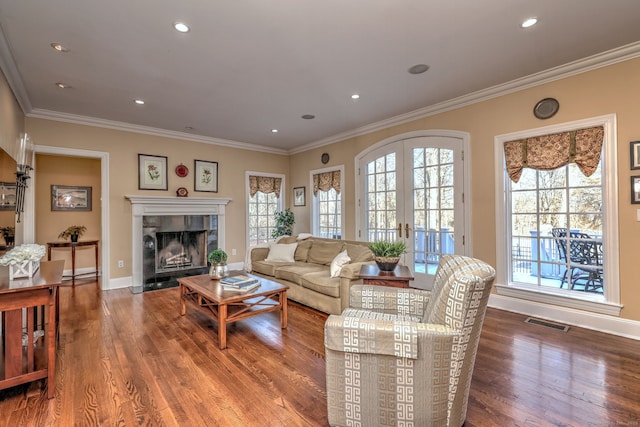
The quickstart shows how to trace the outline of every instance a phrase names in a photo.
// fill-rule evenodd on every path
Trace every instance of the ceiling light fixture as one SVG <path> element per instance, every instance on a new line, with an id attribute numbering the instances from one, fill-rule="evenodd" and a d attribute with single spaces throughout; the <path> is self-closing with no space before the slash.
<path id="1" fill-rule="evenodd" d="M 278 129 L 272 129 L 271 132 L 274 133 L 278 133 Z"/>
<path id="2" fill-rule="evenodd" d="M 58 88 L 65 89 L 71 88 L 71 86 L 61 82 L 54 83 Z"/>
<path id="3" fill-rule="evenodd" d="M 190 31 L 190 29 L 185 23 L 181 22 L 175 22 L 174 25 L 175 30 L 179 31 L 177 32 L 185 33 Z"/>
<path id="4" fill-rule="evenodd" d="M 537 23 L 538 21 L 538 19 L 534 17 L 532 17 L 527 19 L 521 23 L 521 28 L 527 28 L 531 27 Z"/>
<path id="5" fill-rule="evenodd" d="M 145 103 L 145 101 L 140 99 L 135 99 L 134 102 L 139 105 L 144 105 Z"/>
<path id="6" fill-rule="evenodd" d="M 306 120 L 310 120 L 315 118 L 315 116 L 311 114 L 305 114 L 301 116 L 302 118 Z"/>
<path id="7" fill-rule="evenodd" d="M 360 98 L 360 95 L 356 94 L 352 94 L 354 95 L 351 95 L 351 98 L 354 100 L 356 100 Z"/>
<path id="8" fill-rule="evenodd" d="M 57 51 L 62 52 L 69 52 L 69 49 L 58 43 L 51 43 L 50 46 Z"/>
<path id="9" fill-rule="evenodd" d="M 411 66 L 408 70 L 408 72 L 415 75 L 424 73 L 425 72 L 429 69 L 429 66 L 425 64 L 417 64 L 413 66 Z"/>

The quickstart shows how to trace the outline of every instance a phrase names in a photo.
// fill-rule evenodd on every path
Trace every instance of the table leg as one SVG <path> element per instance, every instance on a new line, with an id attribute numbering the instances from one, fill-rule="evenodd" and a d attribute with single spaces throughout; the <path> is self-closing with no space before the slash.
<path id="1" fill-rule="evenodd" d="M 180 286 L 180 315 L 183 316 L 186 314 L 186 310 L 185 295 L 186 290 L 185 285 L 181 283 Z"/>
<path id="2" fill-rule="evenodd" d="M 55 295 L 51 294 L 49 298 L 48 313 L 47 338 L 48 358 L 47 356 L 48 368 L 47 393 L 49 399 L 54 398 L 55 386 L 55 354 L 56 342 L 55 338 L 56 334 L 56 318 L 57 312 L 56 308 Z"/>
<path id="3" fill-rule="evenodd" d="M 72 245 L 71 250 L 72 270 L 72 286 L 75 285 L 75 252 L 76 248 L 75 245 Z"/>
<path id="4" fill-rule="evenodd" d="M 287 300 L 286 291 L 282 291 L 279 296 L 281 308 L 281 325 L 282 329 L 287 328 L 288 321 L 287 310 Z"/>
<path id="5" fill-rule="evenodd" d="M 219 346 L 220 349 L 226 349 L 226 333 L 227 311 L 227 304 L 220 304 L 218 307 L 218 324 Z"/>
<path id="6" fill-rule="evenodd" d="M 51 261 L 51 255 L 52 247 L 48 245 L 47 246 L 47 251 L 48 261 Z"/>

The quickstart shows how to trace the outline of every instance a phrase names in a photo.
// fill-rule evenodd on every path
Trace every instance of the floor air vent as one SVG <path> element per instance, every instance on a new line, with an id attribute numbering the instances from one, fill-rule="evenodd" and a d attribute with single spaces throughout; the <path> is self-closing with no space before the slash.
<path id="1" fill-rule="evenodd" d="M 551 322 L 544 320 L 528 317 L 525 321 L 525 323 L 533 324 L 542 326 L 566 332 L 569 330 L 569 326 Z"/>

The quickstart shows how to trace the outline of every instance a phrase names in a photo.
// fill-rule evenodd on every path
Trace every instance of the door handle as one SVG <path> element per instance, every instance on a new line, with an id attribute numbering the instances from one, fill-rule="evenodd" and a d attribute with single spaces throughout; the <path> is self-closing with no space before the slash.
<path id="1" fill-rule="evenodd" d="M 402 238 L 402 225 L 400 222 L 398 225 L 398 234 L 399 238 Z"/>
<path id="2" fill-rule="evenodd" d="M 405 236 L 408 240 L 409 236 L 409 226 L 407 222 L 405 225 Z"/>

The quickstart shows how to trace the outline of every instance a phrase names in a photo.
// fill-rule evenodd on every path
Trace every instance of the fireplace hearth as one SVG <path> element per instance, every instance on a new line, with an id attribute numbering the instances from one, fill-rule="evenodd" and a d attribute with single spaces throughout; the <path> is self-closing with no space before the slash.
<path id="1" fill-rule="evenodd" d="M 212 198 L 189 198 L 141 196 L 126 196 L 132 203 L 132 291 L 135 293 L 177 286 L 177 278 L 192 275 L 208 273 L 207 254 L 217 248 L 224 248 L 225 226 L 225 208 L 230 199 Z"/>

